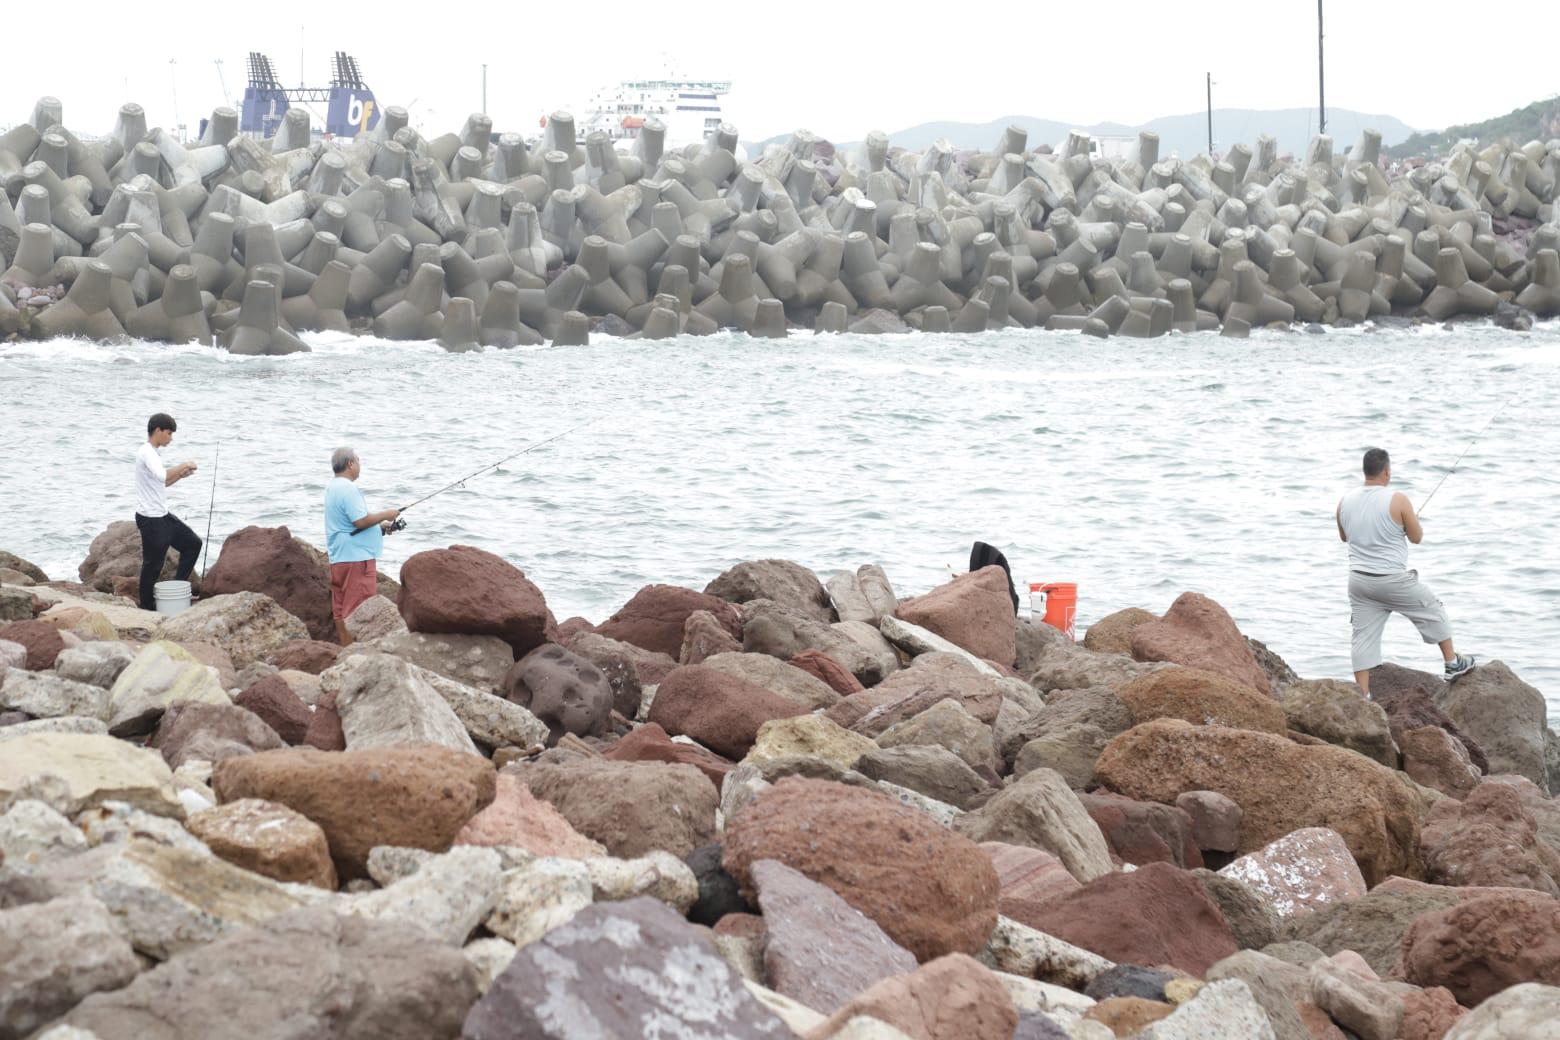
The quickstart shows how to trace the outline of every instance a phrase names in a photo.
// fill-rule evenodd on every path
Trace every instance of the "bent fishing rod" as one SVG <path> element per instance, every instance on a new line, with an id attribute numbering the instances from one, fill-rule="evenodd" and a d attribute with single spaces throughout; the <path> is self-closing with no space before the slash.
<path id="1" fill-rule="evenodd" d="M 1422 514 L 1425 508 L 1449 477 L 1456 472 L 1461 463 L 1471 449 L 1482 437 L 1492 423 L 1505 412 L 1510 402 L 1508 398 L 1490 417 L 1471 439 L 1457 458 L 1452 467 L 1438 482 L 1416 511 Z"/>
<path id="2" fill-rule="evenodd" d="M 549 444 L 559 440 L 590 425 L 593 419 L 545 439 L 529 445 L 495 462 L 480 468 L 399 509 L 401 513 L 420 505 L 444 493 L 463 486 L 470 480 L 494 470 L 511 461 Z M 405 528 L 406 522 L 399 517 L 390 523 L 388 531 L 392 533 Z"/>

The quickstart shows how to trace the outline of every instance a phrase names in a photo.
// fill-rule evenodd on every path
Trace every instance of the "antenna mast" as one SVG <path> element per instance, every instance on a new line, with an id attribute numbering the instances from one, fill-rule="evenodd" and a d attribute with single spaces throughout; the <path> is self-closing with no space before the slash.
<path id="1" fill-rule="evenodd" d="M 1211 162 L 1214 157 L 1214 143 L 1211 98 L 1211 72 L 1206 73 L 1207 107 L 1207 123 L 1208 155 Z"/>
<path id="2" fill-rule="evenodd" d="M 1318 0 L 1318 55 L 1319 77 L 1319 122 L 1318 131 L 1321 135 L 1326 133 L 1325 82 L 1323 15 L 1323 6 L 1324 0 Z"/>

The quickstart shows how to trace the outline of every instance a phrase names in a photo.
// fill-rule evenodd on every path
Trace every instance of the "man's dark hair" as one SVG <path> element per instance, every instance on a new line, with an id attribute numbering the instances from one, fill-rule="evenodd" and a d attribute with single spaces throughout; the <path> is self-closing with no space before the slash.
<path id="1" fill-rule="evenodd" d="M 1387 469 L 1390 464 L 1390 457 L 1386 450 L 1378 448 L 1370 448 L 1365 453 L 1363 459 L 1363 473 L 1366 478 L 1373 478 L 1378 476 Z"/>
<path id="2" fill-rule="evenodd" d="M 149 436 L 158 430 L 165 430 L 176 433 L 177 427 L 176 421 L 169 415 L 165 413 L 155 413 L 149 419 L 147 425 L 147 432 Z"/>

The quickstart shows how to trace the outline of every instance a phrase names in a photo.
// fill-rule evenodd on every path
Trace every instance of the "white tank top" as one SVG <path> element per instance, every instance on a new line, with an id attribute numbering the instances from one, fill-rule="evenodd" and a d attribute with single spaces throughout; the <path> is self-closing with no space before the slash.
<path id="1" fill-rule="evenodd" d="M 1348 543 L 1351 570 L 1371 574 L 1393 575 L 1408 570 L 1408 545 L 1404 529 L 1389 513 L 1394 492 L 1386 486 L 1366 486 L 1344 495 L 1340 506 L 1339 518 Z"/>

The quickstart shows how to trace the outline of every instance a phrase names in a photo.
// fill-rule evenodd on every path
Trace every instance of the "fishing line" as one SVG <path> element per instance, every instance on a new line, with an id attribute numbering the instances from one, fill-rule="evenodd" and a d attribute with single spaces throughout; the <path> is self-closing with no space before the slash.
<path id="1" fill-rule="evenodd" d="M 212 470 L 213 476 L 208 507 L 208 521 L 205 538 L 202 549 L 202 558 L 201 581 L 204 582 L 210 549 L 210 541 L 219 463 L 220 463 L 220 448 L 221 440 L 219 440 L 216 447 Z"/>
<path id="2" fill-rule="evenodd" d="M 1463 460 L 1471 449 L 1483 435 L 1496 418 L 1503 414 L 1509 406 L 1510 402 L 1509 397 L 1490 417 L 1468 443 L 1451 468 L 1438 482 L 1424 501 L 1418 508 L 1417 512 L 1422 514 L 1425 508 L 1448 478 L 1455 473 Z"/>

